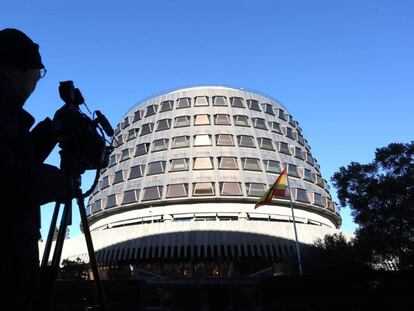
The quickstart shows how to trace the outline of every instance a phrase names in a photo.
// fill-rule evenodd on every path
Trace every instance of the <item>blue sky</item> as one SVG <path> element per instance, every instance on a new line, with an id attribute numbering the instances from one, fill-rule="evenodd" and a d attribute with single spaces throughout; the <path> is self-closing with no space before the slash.
<path id="1" fill-rule="evenodd" d="M 25 106 L 39 121 L 47 116 L 53 116 L 55 110 L 62 104 L 57 91 L 59 81 L 72 79 L 81 90 L 90 108 L 102 110 L 114 126 L 130 108 L 142 99 L 165 90 L 185 86 L 207 84 L 221 84 L 258 90 L 279 99 L 300 124 L 321 166 L 324 178 L 329 179 L 338 168 L 352 161 L 367 162 L 372 160 L 376 148 L 395 142 L 407 142 L 413 140 L 414 64 L 414 1 L 259 1 L 153 1 L 26 1 L 14 0 L 0 3 L 0 28 L 12 27 L 21 29 L 40 45 L 47 74 Z M 42 236 L 46 237 L 53 205 L 42 206 Z M 355 227 L 348 209 L 342 209 L 344 231 L 353 231 Z M 76 213 L 70 235 L 78 235 L 78 217 Z M 48 159 L 49 163 L 59 165 L 59 158 L 56 151 Z M 84 189 L 91 183 L 91 173 L 84 177 Z"/>

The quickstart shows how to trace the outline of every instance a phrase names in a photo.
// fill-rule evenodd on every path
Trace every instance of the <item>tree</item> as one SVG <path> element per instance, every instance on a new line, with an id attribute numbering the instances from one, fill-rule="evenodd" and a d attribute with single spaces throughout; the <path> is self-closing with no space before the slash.
<path id="1" fill-rule="evenodd" d="M 359 226 L 356 232 L 356 241 L 358 248 L 366 259 L 372 262 L 398 259 L 400 268 L 412 267 L 414 255 L 414 142 L 406 144 L 393 143 L 385 147 L 376 149 L 375 158 L 371 163 L 363 164 L 352 162 L 346 167 L 342 167 L 332 176 L 332 181 L 338 192 L 338 198 L 342 207 L 349 206 L 355 221 Z"/>

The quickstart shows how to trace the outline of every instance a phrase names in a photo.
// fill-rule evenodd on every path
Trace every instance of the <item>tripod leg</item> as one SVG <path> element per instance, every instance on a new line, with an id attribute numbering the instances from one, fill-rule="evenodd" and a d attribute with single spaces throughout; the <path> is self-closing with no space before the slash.
<path id="1" fill-rule="evenodd" d="M 58 216 L 60 207 L 60 203 L 56 202 L 51 222 L 50 228 L 49 230 L 47 239 L 42 258 L 41 265 L 41 269 L 43 269 L 47 266 L 50 254 L 51 247 L 56 226 Z"/>
<path id="2" fill-rule="evenodd" d="M 89 223 L 88 225 L 85 209 L 83 197 L 79 197 L 77 200 L 83 229 L 88 250 L 89 257 L 94 279 L 96 283 L 98 294 L 99 305 L 101 311 L 107 311 L 107 304 L 103 285 L 100 277 L 96 259 L 90 231 L 89 228 Z"/>

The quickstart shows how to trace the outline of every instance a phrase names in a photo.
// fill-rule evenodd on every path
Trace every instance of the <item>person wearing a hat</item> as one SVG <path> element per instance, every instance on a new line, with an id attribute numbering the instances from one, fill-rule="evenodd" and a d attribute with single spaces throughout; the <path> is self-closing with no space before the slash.
<path id="1" fill-rule="evenodd" d="M 1 178 L 0 195 L 0 209 L 1 213 L 0 234 L 0 243 L 2 250 L 0 257 L 0 277 L 4 290 L 1 290 L 0 306 L 1 310 L 30 310 L 35 293 L 38 279 L 39 263 L 38 242 L 40 238 L 40 205 L 51 201 L 60 200 L 64 195 L 64 185 L 62 175 L 59 169 L 43 163 L 56 144 L 52 129 L 53 123 L 49 118 L 39 123 L 34 129 L 30 130 L 34 122 L 34 118 L 22 108 L 26 101 L 35 89 L 38 82 L 46 73 L 39 51 L 39 46 L 20 30 L 7 28 L 0 31 L 0 174 Z"/>

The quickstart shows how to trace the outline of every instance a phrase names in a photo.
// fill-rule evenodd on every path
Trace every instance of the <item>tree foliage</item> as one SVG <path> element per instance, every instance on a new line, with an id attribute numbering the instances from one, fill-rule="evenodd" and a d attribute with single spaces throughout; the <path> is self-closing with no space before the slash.
<path id="1" fill-rule="evenodd" d="M 335 173 L 331 180 L 338 191 L 338 198 L 342 207 L 349 206 L 355 221 L 359 226 L 356 232 L 356 241 L 359 245 L 358 249 L 372 262 L 376 260 L 398 259 L 401 268 L 411 266 L 413 262 L 414 232 L 414 141 L 407 144 L 393 143 L 385 147 L 376 149 L 375 158 L 371 163 L 363 164 L 352 162 L 346 167 L 340 167 L 339 171 Z"/>

